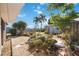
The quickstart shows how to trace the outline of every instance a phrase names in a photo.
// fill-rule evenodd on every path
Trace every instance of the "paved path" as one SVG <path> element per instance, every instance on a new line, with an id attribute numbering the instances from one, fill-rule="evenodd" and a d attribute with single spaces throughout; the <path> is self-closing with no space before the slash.
<path id="1" fill-rule="evenodd" d="M 59 53 L 58 56 L 68 56 L 69 55 L 69 51 L 66 45 L 65 44 L 65 40 L 61 39 L 63 38 L 57 38 L 59 37 L 55 36 L 52 38 L 58 41 L 57 42 L 56 44 L 60 46 L 61 46 L 63 47 L 59 49 L 58 52 Z"/>
<path id="2" fill-rule="evenodd" d="M 1 53 L 3 46 L 0 46 L 0 55 L 1 57 Z"/>
<path id="3" fill-rule="evenodd" d="M 28 51 L 29 45 L 28 44 L 24 44 L 28 41 L 29 37 L 21 36 L 19 37 L 12 38 L 12 46 L 13 52 L 13 56 L 27 56 L 32 54 Z"/>
<path id="4" fill-rule="evenodd" d="M 52 40 L 53 39 L 57 41 L 57 43 L 56 44 L 61 46 L 65 46 L 64 41 L 63 39 L 56 37 L 58 36 L 53 36 Z"/>

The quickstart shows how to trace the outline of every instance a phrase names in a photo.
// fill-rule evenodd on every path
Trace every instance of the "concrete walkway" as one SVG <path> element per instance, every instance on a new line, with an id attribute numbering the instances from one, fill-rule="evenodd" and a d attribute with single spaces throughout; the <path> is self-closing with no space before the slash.
<path id="1" fill-rule="evenodd" d="M 64 41 L 62 38 L 58 38 L 57 36 L 53 36 L 52 40 L 53 39 L 57 41 L 56 45 L 63 46 L 65 46 Z"/>
<path id="2" fill-rule="evenodd" d="M 59 46 L 63 47 L 59 49 L 61 50 L 58 50 L 58 54 L 59 52 L 58 56 L 65 56 L 66 54 L 66 50 L 65 45 L 66 47 L 64 40 L 61 38 L 57 38 L 59 37 L 55 36 L 51 39 L 53 39 L 57 41 L 56 45 Z"/>
<path id="3" fill-rule="evenodd" d="M 20 37 L 16 37 L 12 38 L 12 47 L 13 51 L 11 52 L 13 52 L 13 56 L 28 56 L 32 54 L 28 51 L 29 45 L 28 44 L 24 44 L 28 41 L 29 37 L 21 36 Z"/>
<path id="4" fill-rule="evenodd" d="M 1 57 L 1 53 L 3 46 L 0 46 L 0 55 Z"/>
<path id="5" fill-rule="evenodd" d="M 67 47 L 66 49 L 65 40 L 61 39 L 63 38 L 57 38 L 59 37 L 55 36 L 51 39 L 55 39 L 57 41 L 56 45 L 63 47 L 59 49 L 58 52 L 59 53 L 58 56 L 69 56 L 69 52 Z"/>

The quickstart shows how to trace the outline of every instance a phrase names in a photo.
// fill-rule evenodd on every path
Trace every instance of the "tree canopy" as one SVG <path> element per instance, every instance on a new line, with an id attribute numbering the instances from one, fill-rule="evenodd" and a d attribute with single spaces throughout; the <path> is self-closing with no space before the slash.
<path id="1" fill-rule="evenodd" d="M 12 25 L 14 29 L 21 31 L 19 32 L 21 33 L 26 29 L 27 25 L 25 22 L 21 21 L 20 21 L 18 22 L 17 22 Z"/>
<path id="2" fill-rule="evenodd" d="M 49 23 L 55 26 L 57 26 L 62 30 L 66 29 L 67 28 L 71 25 L 71 21 L 73 21 L 73 19 L 79 17 L 79 13 L 77 12 L 75 12 L 74 8 L 74 4 L 68 3 L 70 4 L 62 3 L 56 3 L 54 4 L 49 4 L 48 9 L 48 11 L 53 11 L 57 9 L 58 10 L 58 14 L 56 14 L 54 13 L 51 17 L 49 21 Z"/>
<path id="3" fill-rule="evenodd" d="M 42 30 L 42 23 L 48 20 L 46 19 L 45 15 L 41 14 L 39 14 L 39 16 L 34 17 L 33 23 L 34 22 L 35 23 L 35 27 L 37 27 L 38 24 L 41 24 L 41 27 L 40 27 Z"/>

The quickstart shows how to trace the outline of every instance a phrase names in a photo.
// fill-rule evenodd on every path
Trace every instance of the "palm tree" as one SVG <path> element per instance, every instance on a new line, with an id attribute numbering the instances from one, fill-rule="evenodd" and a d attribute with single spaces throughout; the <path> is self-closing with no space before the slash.
<path id="1" fill-rule="evenodd" d="M 46 21 L 47 21 L 47 20 L 43 14 L 40 14 L 39 17 L 39 21 L 41 24 L 41 31 L 42 29 L 42 23 Z"/>
<path id="2" fill-rule="evenodd" d="M 78 17 L 79 17 L 79 12 L 72 11 L 71 13 L 68 13 L 68 15 L 70 19 L 74 19 Z"/>
<path id="3" fill-rule="evenodd" d="M 38 17 L 34 17 L 33 23 L 34 21 L 35 25 L 35 28 L 39 27 L 39 23 L 41 23 L 41 27 L 40 27 L 42 31 L 42 23 L 46 21 L 46 19 L 44 15 L 42 14 L 41 13 Z"/>
<path id="4" fill-rule="evenodd" d="M 39 17 L 34 17 L 33 23 L 34 21 L 35 25 L 35 30 L 37 31 L 39 29 L 39 25 L 40 21 L 39 22 Z M 37 39 L 37 33 L 35 31 L 35 35 Z"/>
<path id="5" fill-rule="evenodd" d="M 35 29 L 37 30 L 37 26 L 39 29 L 39 18 L 38 17 L 34 17 L 33 23 L 34 21 L 35 25 Z"/>

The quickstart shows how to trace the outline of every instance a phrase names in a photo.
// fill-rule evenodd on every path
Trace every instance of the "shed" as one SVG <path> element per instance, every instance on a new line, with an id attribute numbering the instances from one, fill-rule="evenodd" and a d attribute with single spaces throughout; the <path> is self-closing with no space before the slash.
<path id="1" fill-rule="evenodd" d="M 72 21 L 71 29 L 71 33 L 72 39 L 77 40 L 79 40 L 79 18 L 77 18 Z"/>

